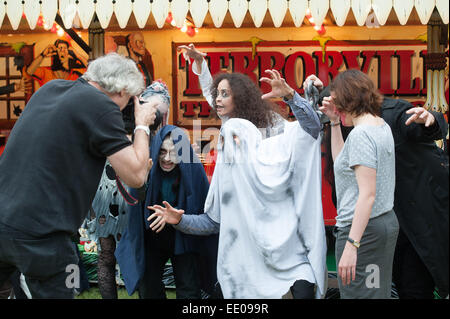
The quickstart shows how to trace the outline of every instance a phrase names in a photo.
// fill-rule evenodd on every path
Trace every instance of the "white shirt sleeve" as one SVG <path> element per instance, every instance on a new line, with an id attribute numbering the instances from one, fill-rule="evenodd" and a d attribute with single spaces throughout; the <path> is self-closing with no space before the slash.
<path id="1" fill-rule="evenodd" d="M 202 93 L 204 97 L 207 101 L 210 106 L 214 109 L 214 105 L 212 96 L 211 91 L 213 80 L 212 76 L 208 67 L 208 65 L 205 59 L 204 58 L 201 67 L 201 72 L 200 74 L 196 72 L 197 65 L 195 60 L 194 60 L 192 68 L 193 73 L 197 75 L 199 77 L 199 81 L 202 91 Z"/>

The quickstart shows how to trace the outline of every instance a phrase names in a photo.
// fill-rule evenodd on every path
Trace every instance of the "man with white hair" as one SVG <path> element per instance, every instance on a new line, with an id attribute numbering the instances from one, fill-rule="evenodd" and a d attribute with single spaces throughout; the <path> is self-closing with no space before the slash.
<path id="1" fill-rule="evenodd" d="M 79 283 L 78 258 L 70 238 L 82 223 L 96 192 L 105 163 L 107 159 L 120 179 L 132 187 L 141 187 L 146 180 L 150 168 L 149 155 L 149 127 L 154 121 L 158 101 L 140 104 L 137 96 L 144 90 L 144 80 L 135 63 L 128 58 L 112 53 L 92 61 L 83 77 L 75 81 L 59 80 L 50 81 L 33 95 L 12 131 L 0 162 L 0 287 L 16 269 L 23 273 L 32 298 L 73 298 L 73 290 Z M 135 136 L 133 144 L 126 136 L 121 111 L 133 96 L 135 103 Z"/>

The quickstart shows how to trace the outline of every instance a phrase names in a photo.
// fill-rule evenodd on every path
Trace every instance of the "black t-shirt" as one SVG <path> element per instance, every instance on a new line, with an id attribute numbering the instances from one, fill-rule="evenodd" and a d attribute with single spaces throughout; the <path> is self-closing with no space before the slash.
<path id="1" fill-rule="evenodd" d="M 131 144 L 127 137 L 119 107 L 105 94 L 81 78 L 75 81 L 54 80 L 41 87 L 32 97 L 12 130 L 3 154 L 0 158 L 0 222 L 6 225 L 32 235 L 39 236 L 61 231 L 73 234 L 77 231 L 88 211 L 95 194 L 105 163 L 106 157 L 113 154 Z"/>

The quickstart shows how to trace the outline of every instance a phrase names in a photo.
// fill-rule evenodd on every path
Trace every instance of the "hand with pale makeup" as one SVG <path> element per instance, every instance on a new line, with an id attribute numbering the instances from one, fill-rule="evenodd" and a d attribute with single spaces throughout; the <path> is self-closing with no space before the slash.
<path id="1" fill-rule="evenodd" d="M 193 45 L 192 43 L 187 46 L 185 45 L 178 46 L 177 49 L 178 51 L 182 50 L 186 50 L 183 53 L 183 55 L 186 60 L 189 58 L 193 59 L 194 60 L 202 62 L 203 59 L 207 54 L 200 51 L 195 48 L 194 43 Z"/>
<path id="2" fill-rule="evenodd" d="M 164 228 L 166 224 L 165 220 L 163 215 L 154 215 L 157 213 L 154 213 L 147 219 L 149 222 L 154 218 L 153 222 L 149 225 L 150 229 L 156 233 L 157 233 L 161 232 Z M 160 210 L 156 209 L 155 212 L 160 212 Z"/>
<path id="3" fill-rule="evenodd" d="M 281 76 L 277 70 L 274 69 L 270 70 L 266 70 L 265 72 L 270 74 L 270 78 L 266 77 L 259 78 L 261 82 L 268 83 L 272 88 L 271 92 L 265 94 L 260 98 L 264 99 L 284 97 L 290 99 L 293 97 L 295 90 L 291 88 Z"/>
<path id="4" fill-rule="evenodd" d="M 303 88 L 306 88 L 310 81 L 313 81 L 313 85 L 319 89 L 320 92 L 323 88 L 323 83 L 316 75 L 312 74 L 311 73 L 305 80 L 303 84 Z"/>
<path id="5" fill-rule="evenodd" d="M 184 45 L 178 46 L 177 49 L 179 51 L 184 50 L 182 54 L 186 61 L 190 58 L 192 59 L 196 62 L 197 68 L 197 72 L 201 74 L 201 69 L 202 63 L 204 58 L 207 54 L 200 51 L 195 48 L 194 44 L 190 43 L 188 46 Z"/>
<path id="6" fill-rule="evenodd" d="M 171 224 L 178 224 L 180 221 L 185 210 L 179 209 L 179 210 L 172 207 L 167 201 L 163 201 L 164 207 L 158 205 L 148 206 L 147 208 L 156 212 L 149 216 L 148 221 L 150 221 L 156 217 L 156 218 L 149 227 L 157 233 L 161 231 L 164 227 L 166 223 Z"/>
<path id="7" fill-rule="evenodd" d="M 426 128 L 434 124 L 435 120 L 435 119 L 432 113 L 428 112 L 425 108 L 421 107 L 415 107 L 406 111 L 406 114 L 412 114 L 407 120 L 404 125 L 410 125 L 411 123 L 424 124 Z"/>

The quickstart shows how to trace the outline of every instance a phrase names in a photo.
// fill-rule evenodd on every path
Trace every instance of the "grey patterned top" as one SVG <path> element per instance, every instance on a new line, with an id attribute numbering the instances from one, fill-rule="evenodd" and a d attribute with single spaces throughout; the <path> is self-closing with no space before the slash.
<path id="1" fill-rule="evenodd" d="M 107 176 L 106 169 L 109 165 L 111 170 L 110 162 L 106 161 L 105 167 L 95 196 L 91 207 L 93 211 L 88 212 L 87 217 L 81 228 L 86 228 L 89 236 L 89 240 L 92 240 L 99 244 L 99 238 L 105 238 L 112 235 L 116 241 L 118 243 L 128 224 L 127 204 L 117 187 L 116 180 Z M 100 245 L 97 246 L 101 249 Z"/>
<path id="2" fill-rule="evenodd" d="M 387 123 L 380 126 L 358 125 L 349 134 L 343 148 L 334 163 L 338 215 L 336 218 L 336 227 L 343 227 L 351 225 L 353 219 L 355 206 L 358 198 L 359 191 L 354 169 L 355 166 L 360 165 L 376 169 L 376 195 L 370 218 L 379 216 L 389 211 L 393 208 L 395 181 L 395 159 L 394 142 L 391 130 Z"/>

